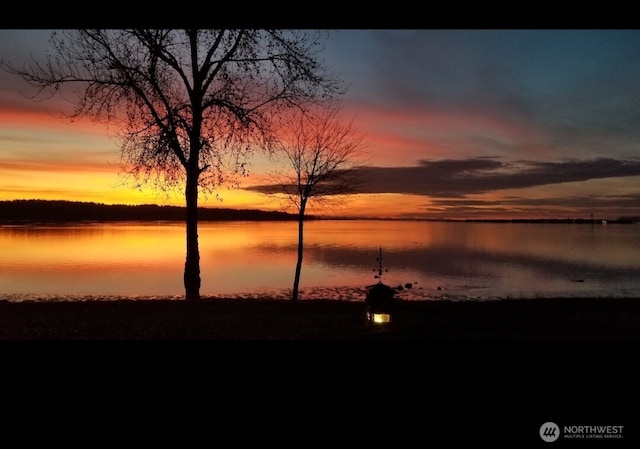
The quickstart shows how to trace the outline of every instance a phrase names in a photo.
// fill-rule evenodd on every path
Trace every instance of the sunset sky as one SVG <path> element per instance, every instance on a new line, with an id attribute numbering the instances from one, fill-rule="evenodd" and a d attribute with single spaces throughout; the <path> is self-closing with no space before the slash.
<path id="1" fill-rule="evenodd" d="M 343 99 L 346 115 L 354 116 L 368 143 L 366 159 L 370 169 L 367 193 L 348 197 L 338 209 L 309 211 L 332 215 L 410 218 L 590 218 L 614 219 L 621 216 L 640 216 L 640 30 L 431 30 L 341 29 L 330 31 L 323 56 L 327 64 L 349 87 Z M 129 204 L 185 204 L 180 190 L 168 195 L 147 189 L 137 190 L 118 171 L 119 146 L 105 124 L 86 122 L 71 123 L 55 115 L 68 106 L 59 98 L 37 102 L 23 96 L 30 90 L 22 79 L 0 70 L 0 199 L 58 199 Z M 200 196 L 200 205 L 241 208 L 278 209 L 281 203 L 247 189 L 274 168 L 263 157 L 253 157 L 249 175 L 238 189 L 219 189 L 221 201 L 210 195 Z M 26 30 L 0 29 L 0 59 L 19 63 L 31 54 L 38 56 L 46 49 L 50 30 Z"/>

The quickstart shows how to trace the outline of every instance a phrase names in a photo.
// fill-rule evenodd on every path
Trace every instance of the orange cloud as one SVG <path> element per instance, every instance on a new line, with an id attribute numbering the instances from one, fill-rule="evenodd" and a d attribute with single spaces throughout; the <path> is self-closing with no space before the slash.
<path id="1" fill-rule="evenodd" d="M 482 154 L 496 156 L 505 154 L 515 149 L 525 150 L 534 156 L 542 157 L 545 149 L 541 131 L 529 123 L 522 123 L 496 113 L 458 110 L 433 109 L 425 107 L 394 109 L 376 105 L 361 103 L 349 103 L 345 108 L 356 117 L 356 123 L 367 135 L 373 165 L 384 166 L 410 165 L 422 158 L 448 158 Z"/>
<path id="2" fill-rule="evenodd" d="M 0 108 L 0 128 L 9 127 L 23 129 L 36 129 L 58 131 L 64 130 L 66 132 L 72 131 L 76 133 L 100 135 L 106 136 L 107 124 L 95 122 L 87 118 L 83 118 L 73 121 L 59 113 L 53 113 L 46 110 L 30 107 L 30 103 L 25 103 L 25 106 L 15 107 L 17 106 L 5 105 Z"/>

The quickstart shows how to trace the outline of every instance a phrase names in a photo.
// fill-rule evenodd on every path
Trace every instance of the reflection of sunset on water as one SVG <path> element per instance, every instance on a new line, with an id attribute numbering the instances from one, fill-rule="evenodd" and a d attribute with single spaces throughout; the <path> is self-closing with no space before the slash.
<path id="1" fill-rule="evenodd" d="M 40 263 L 46 264 L 50 261 L 57 261 L 63 266 L 70 266 L 80 270 L 99 266 L 114 269 L 118 267 L 139 267 L 143 269 L 152 261 L 156 264 L 167 264 L 172 265 L 184 258 L 184 231 L 175 226 L 166 226 L 149 224 L 141 225 L 126 225 L 112 226 L 100 224 L 87 224 L 80 226 L 57 226 L 41 228 L 4 228 L 0 236 L 0 243 L 4 250 L 0 256 L 0 262 L 5 266 L 16 266 L 21 265 L 37 269 Z"/>
<path id="2" fill-rule="evenodd" d="M 615 296 L 640 294 L 637 225 L 423 222 L 372 220 L 313 220 L 305 223 L 305 249 L 300 290 L 305 298 L 321 295 L 362 298 L 365 286 L 375 283 L 376 258 L 381 247 L 384 255 L 384 282 L 394 287 L 410 284 L 412 288 L 398 293 L 403 298 L 443 298 L 534 297 L 558 294 L 568 296 L 583 294 Z M 184 224 L 168 222 L 39 226 L 0 226 L 0 266 L 0 297 L 21 295 L 176 296 L 183 294 L 182 280 L 185 254 Z M 202 222 L 199 228 L 202 288 L 204 296 L 238 295 L 286 297 L 293 279 L 297 247 L 297 222 L 246 222 Z"/>

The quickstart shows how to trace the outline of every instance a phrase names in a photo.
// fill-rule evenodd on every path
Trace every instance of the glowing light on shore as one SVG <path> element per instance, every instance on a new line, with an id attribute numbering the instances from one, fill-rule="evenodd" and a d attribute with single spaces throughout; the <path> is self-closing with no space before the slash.
<path id="1" fill-rule="evenodd" d="M 372 319 L 373 322 L 377 324 L 383 324 L 390 323 L 391 321 L 391 316 L 390 314 L 382 313 L 374 313 Z"/>

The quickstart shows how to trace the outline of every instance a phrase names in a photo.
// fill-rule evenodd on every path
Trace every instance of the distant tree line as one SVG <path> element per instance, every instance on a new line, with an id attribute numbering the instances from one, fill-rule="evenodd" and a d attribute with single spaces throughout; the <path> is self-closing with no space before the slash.
<path id="1" fill-rule="evenodd" d="M 527 218 L 519 219 L 465 219 L 466 222 L 486 222 L 509 223 L 559 223 L 582 224 L 596 224 L 607 223 L 612 224 L 616 223 L 625 224 L 640 223 L 640 217 L 620 217 L 616 219 L 609 219 L 579 218 L 533 218 L 525 219 Z"/>
<path id="2" fill-rule="evenodd" d="M 96 221 L 184 221 L 186 214 L 186 208 L 178 206 L 144 205 L 108 205 L 100 203 L 59 200 L 9 200 L 0 202 L 0 222 L 63 222 Z M 203 221 L 277 221 L 298 220 L 297 215 L 278 211 L 266 211 L 250 209 L 215 208 L 198 208 L 199 219 Z"/>

